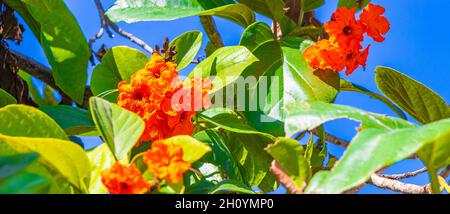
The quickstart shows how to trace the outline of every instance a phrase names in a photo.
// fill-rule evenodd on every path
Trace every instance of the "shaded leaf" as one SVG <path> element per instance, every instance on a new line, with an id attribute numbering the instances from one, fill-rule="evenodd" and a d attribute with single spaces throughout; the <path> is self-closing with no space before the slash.
<path id="1" fill-rule="evenodd" d="M 215 185 L 208 193 L 209 194 L 217 194 L 232 193 L 251 194 L 255 194 L 255 192 L 249 187 L 237 181 L 229 180 L 225 180 Z"/>
<path id="2" fill-rule="evenodd" d="M 26 167 L 31 163 L 38 159 L 39 155 L 35 153 L 30 153 L 26 154 L 21 154 L 9 156 L 0 156 L 0 180 L 4 179 L 9 176 L 10 176 L 20 171 Z"/>
<path id="3" fill-rule="evenodd" d="M 83 136 L 98 135 L 97 130 L 90 114 L 87 110 L 70 106 L 62 105 L 57 106 L 44 106 L 39 109 L 48 115 L 58 123 L 58 125 L 62 127 L 68 135 L 72 136 L 81 135 Z"/>
<path id="4" fill-rule="evenodd" d="M 0 88 L 0 107 L 2 107 L 12 104 L 16 104 L 17 102 L 17 101 L 14 97 L 4 90 Z"/>

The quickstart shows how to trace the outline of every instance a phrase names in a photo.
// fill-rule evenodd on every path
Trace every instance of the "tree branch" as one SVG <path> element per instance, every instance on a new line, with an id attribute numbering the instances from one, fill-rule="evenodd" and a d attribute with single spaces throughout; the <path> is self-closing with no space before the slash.
<path id="1" fill-rule="evenodd" d="M 387 175 L 385 174 L 379 176 L 385 178 L 389 179 L 398 180 L 399 180 L 416 176 L 422 173 L 427 172 L 427 168 L 425 167 L 418 170 L 411 172 L 404 173 L 402 174 L 398 174 Z"/>
<path id="2" fill-rule="evenodd" d="M 399 181 L 386 178 L 380 176 L 374 173 L 373 175 L 372 173 L 371 179 L 367 182 L 379 188 L 384 189 L 392 190 L 393 191 L 408 194 L 430 194 L 430 190 L 428 186 L 428 185 L 423 186 L 419 186 L 417 185 L 404 183 Z"/>
<path id="3" fill-rule="evenodd" d="M 219 48 L 224 46 L 222 39 L 219 33 L 218 32 L 216 25 L 213 18 L 210 16 L 200 16 L 200 20 L 211 42 L 214 46 L 214 47 Z"/>
<path id="4" fill-rule="evenodd" d="M 109 27 L 117 33 L 122 36 L 128 39 L 132 42 L 138 45 L 148 52 L 152 54 L 153 50 L 148 44 L 147 45 L 144 41 L 137 37 L 132 34 L 125 31 L 112 22 L 105 14 L 105 11 L 100 1 L 101 0 L 94 0 L 100 16 L 101 22 L 100 30 L 99 31 L 95 36 L 90 39 L 89 43 L 90 47 L 91 47 L 94 42 L 98 39 L 102 37 L 105 29 L 108 33 L 110 37 L 114 37 Z"/>

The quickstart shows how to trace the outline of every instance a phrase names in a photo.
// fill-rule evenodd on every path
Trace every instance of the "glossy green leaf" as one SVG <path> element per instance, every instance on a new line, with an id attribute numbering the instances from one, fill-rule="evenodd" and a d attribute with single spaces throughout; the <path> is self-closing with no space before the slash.
<path id="1" fill-rule="evenodd" d="M 89 48 L 84 35 L 75 18 L 63 1 L 47 0 L 7 0 L 6 3 L 17 11 L 24 19 L 31 29 L 43 48 L 49 62 L 52 67 L 52 73 L 58 87 L 80 105 L 83 101 L 87 78 L 87 65 L 90 54 Z"/>
<path id="2" fill-rule="evenodd" d="M 94 95 L 98 95 L 102 93 L 113 89 L 117 89 L 120 81 L 125 81 L 129 82 L 132 75 L 137 71 L 145 67 L 145 65 L 148 61 L 148 57 L 143 53 L 135 49 L 123 46 L 118 46 L 110 49 L 105 54 L 102 59 L 102 63 L 96 66 L 93 72 L 91 80 L 91 89 Z M 104 98 L 112 102 L 117 102 L 117 92 L 116 94 L 110 94 Z"/>
<path id="3" fill-rule="evenodd" d="M 435 122 L 421 127 L 416 127 L 390 130 L 373 128 L 366 129 L 359 133 L 352 141 L 344 155 L 331 172 L 320 172 L 312 179 L 307 189 L 308 193 L 339 193 L 357 186 L 369 179 L 371 174 L 384 167 L 408 157 L 416 152 L 425 145 L 431 144 L 435 142 L 444 142 L 449 146 L 450 138 L 450 119 Z M 448 156 L 448 152 L 444 152 Z"/>
<path id="4" fill-rule="evenodd" d="M 257 12 L 263 15 L 278 21 L 279 20 L 284 16 L 284 7 L 285 5 L 283 0 L 237 0 L 238 2 L 246 5 Z"/>
<path id="5" fill-rule="evenodd" d="M 14 97 L 4 90 L 0 88 L 0 108 L 11 104 L 16 104 L 17 102 L 17 101 Z"/>
<path id="6" fill-rule="evenodd" d="M 323 5 L 324 5 L 325 1 L 326 0 L 304 0 L 302 1 L 303 5 L 303 11 L 308 12 L 316 9 Z"/>
<path id="7" fill-rule="evenodd" d="M 75 188 L 80 192 L 86 193 L 88 188 L 91 170 L 89 161 L 85 153 L 81 147 L 74 143 L 69 141 L 57 139 L 46 138 L 13 137 L 0 134 L 0 155 L 14 151 L 14 154 L 20 154 L 33 152 L 39 154 L 39 158 L 38 163 L 44 166 L 52 172 L 54 176 L 61 176 Z"/>
<path id="8" fill-rule="evenodd" d="M 202 142 L 201 142 L 194 138 L 189 136 L 185 136 L 181 135 L 182 136 L 177 136 L 166 139 L 165 142 L 171 144 L 175 144 L 181 146 L 183 149 L 183 161 L 187 162 L 192 163 L 200 159 L 206 154 L 211 151 L 211 147 L 210 147 L 206 144 Z"/>
<path id="9" fill-rule="evenodd" d="M 94 123 L 89 112 L 83 109 L 70 106 L 62 105 L 57 106 L 44 106 L 39 109 L 48 115 L 58 123 L 58 125 L 62 127 L 65 131 L 67 135 L 72 136 L 82 135 L 83 136 L 98 135 L 98 133 Z"/>
<path id="10" fill-rule="evenodd" d="M 132 112 L 122 108 L 101 98 L 93 97 L 90 100 L 90 105 L 92 117 L 103 139 L 114 155 L 117 160 L 122 160 L 126 158 L 131 150 L 138 141 L 143 133 L 145 128 L 145 123 L 139 116 Z"/>
<path id="11" fill-rule="evenodd" d="M 209 194 L 217 194 L 232 193 L 237 194 L 235 193 L 246 194 L 255 194 L 255 192 L 249 187 L 239 182 L 231 180 L 225 180 L 215 185 L 208 193 Z"/>
<path id="12" fill-rule="evenodd" d="M 256 130 L 251 126 L 248 123 L 245 119 L 237 115 L 236 113 L 229 109 L 215 108 L 217 109 L 210 109 L 203 112 L 201 118 L 206 121 L 219 127 L 232 132 L 244 134 L 255 134 L 260 135 L 272 140 L 276 139 L 271 135 L 266 133 L 260 132 Z"/>
<path id="13" fill-rule="evenodd" d="M 0 194 L 43 194 L 48 193 L 50 186 L 49 179 L 36 174 L 24 172 L 25 173 L 20 173 L 10 177 L 0 183 Z"/>
<path id="14" fill-rule="evenodd" d="M 29 74 L 22 70 L 19 70 L 19 71 L 18 75 L 25 81 L 28 87 L 29 92 L 32 99 L 38 106 L 44 106 L 45 104 L 35 85 L 32 80 L 33 77 Z"/>
<path id="15" fill-rule="evenodd" d="M 359 10 L 365 7 L 371 0 L 339 0 L 338 5 L 339 6 L 341 6 L 349 8 L 357 8 L 355 9 Z"/>
<path id="16" fill-rule="evenodd" d="M 376 99 L 382 102 L 388 106 L 391 109 L 400 117 L 403 119 L 407 119 L 405 113 L 398 107 L 388 99 L 385 97 L 381 95 L 371 91 L 361 86 L 342 79 L 341 78 L 340 85 L 340 91 L 344 91 L 355 92 L 365 94 L 370 96 L 371 98 Z"/>
<path id="17" fill-rule="evenodd" d="M 310 178 L 311 174 L 311 169 L 309 164 L 307 160 L 304 156 L 304 150 L 302 146 L 297 141 L 287 138 L 278 138 L 275 143 L 268 146 L 266 150 L 278 163 L 294 182 L 298 188 L 302 188 L 306 184 L 305 182 Z"/>
<path id="18" fill-rule="evenodd" d="M 176 38 L 170 43 L 169 47 L 175 46 L 175 50 L 177 53 L 174 57 L 174 62 L 178 64 L 177 69 L 177 70 L 181 70 L 192 63 L 193 60 L 196 56 L 201 47 L 202 43 L 202 33 L 199 31 L 191 31 L 183 34 Z"/>
<path id="19" fill-rule="evenodd" d="M 62 128 L 52 119 L 49 116 L 35 108 L 23 105 L 10 105 L 0 109 L 0 134 L 11 136 L 31 137 L 50 138 L 56 138 L 65 140 L 69 140 Z"/>
<path id="20" fill-rule="evenodd" d="M 419 122 L 425 124 L 442 119 L 450 118 L 450 108 L 444 100 L 436 93 L 422 84 L 399 72 L 390 68 L 384 67 L 376 67 L 376 82 L 379 89 L 390 99 Z"/>
<path id="21" fill-rule="evenodd" d="M 89 193 L 94 194 L 104 194 L 107 192 L 107 188 L 103 184 L 101 180 L 101 172 L 105 170 L 110 168 L 116 162 L 113 155 L 106 144 L 103 144 L 87 152 L 87 155 L 90 161 L 92 167 L 91 172 L 91 178 L 89 186 Z"/>
<path id="22" fill-rule="evenodd" d="M 218 16 L 232 21 L 240 25 L 245 27 L 254 22 L 255 17 L 253 11 L 243 4 L 233 4 L 225 5 L 207 10 L 203 9 L 201 5 L 195 0 L 180 0 L 176 1 L 166 0 L 117 0 L 113 6 L 106 13 L 109 18 L 114 22 L 124 21 L 128 23 L 143 21 L 152 21 L 171 20 L 193 16 L 206 16 L 204 15 Z M 198 0 L 202 2 L 207 0 Z"/>
<path id="23" fill-rule="evenodd" d="M 226 144 L 224 136 L 218 131 L 214 129 L 209 129 L 196 133 L 193 137 L 200 141 L 207 143 L 212 149 L 212 151 L 206 155 L 205 154 L 204 161 L 210 163 L 211 163 L 222 168 L 225 172 L 227 174 L 228 178 L 240 181 L 243 179 L 236 160 L 234 158 L 231 152 L 228 148 Z"/>
<path id="24" fill-rule="evenodd" d="M 189 77 L 207 78 L 213 75 L 215 78 L 211 80 L 213 87 L 211 94 L 219 90 L 239 78 L 239 75 L 250 65 L 258 60 L 248 49 L 242 46 L 232 46 L 228 47 L 225 47 L 218 49 L 210 56 L 199 64 L 191 73 Z"/>
<path id="25" fill-rule="evenodd" d="M 254 51 L 257 47 L 266 42 L 275 40 L 275 38 L 270 27 L 265 23 L 263 22 L 256 22 L 247 27 L 242 35 L 240 42 L 240 45 L 243 46 L 247 47 L 249 50 Z"/>
<path id="26" fill-rule="evenodd" d="M 38 159 L 39 155 L 35 153 L 29 153 L 25 154 L 21 154 L 8 156 L 0 156 L 0 180 L 1 180 L 18 172 L 26 167 L 31 163 Z"/>
<path id="27" fill-rule="evenodd" d="M 325 123 L 334 120 L 346 118 L 352 120 L 358 121 L 362 123 L 362 129 L 375 128 L 385 130 L 389 130 L 413 127 L 416 126 L 404 120 L 390 117 L 373 113 L 369 113 L 353 107 L 326 103 L 318 101 L 306 101 L 302 102 L 294 103 L 286 107 L 286 113 L 287 117 L 286 122 L 286 132 L 289 137 L 301 131 L 312 130 Z"/>
<path id="28" fill-rule="evenodd" d="M 270 171 L 270 166 L 273 159 L 264 149 L 273 141 L 259 135 L 245 134 L 241 134 L 230 132 L 226 132 L 226 144 L 234 158 L 237 162 L 243 178 L 243 183 L 250 187 L 257 186 L 264 192 L 269 192 L 274 191 L 277 187 L 277 183 L 274 177 Z"/>

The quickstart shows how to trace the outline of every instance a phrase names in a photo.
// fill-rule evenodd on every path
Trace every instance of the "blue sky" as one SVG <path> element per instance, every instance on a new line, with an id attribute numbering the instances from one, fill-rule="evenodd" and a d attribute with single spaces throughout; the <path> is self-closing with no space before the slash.
<path id="1" fill-rule="evenodd" d="M 441 95 L 446 101 L 450 103 L 450 92 L 448 84 L 450 83 L 450 67 L 448 66 L 450 46 L 447 38 L 450 33 L 448 26 L 448 10 L 450 6 L 450 0 L 434 0 L 432 4 L 427 4 L 422 0 L 373 0 L 372 2 L 386 7 L 386 15 L 391 23 L 391 30 L 383 43 L 375 43 L 370 40 L 371 47 L 366 70 L 359 69 L 350 76 L 344 78 L 374 91 L 378 91 L 374 81 L 374 70 L 376 66 L 381 65 L 394 68 L 423 83 Z M 144 22 L 132 24 L 119 23 L 120 27 L 142 39 L 150 45 L 161 44 L 165 36 L 173 38 L 187 31 L 194 30 L 203 30 L 197 16 L 168 22 Z M 96 34 L 100 26 L 100 22 L 94 2 L 90 0 L 64 0 L 77 19 L 87 39 Z M 354 106 L 369 111 L 395 116 L 392 111 L 381 103 L 366 96 L 352 93 L 341 93 L 337 99 L 337 103 Z M 24 40 L 20 46 L 12 45 L 13 49 L 27 55 L 44 64 L 48 64 L 42 49 L 30 30 L 26 30 Z M 225 45 L 237 45 L 244 28 L 223 19 L 215 18 Z M 327 131 L 345 139 L 350 140 L 356 133 L 355 127 L 360 124 L 344 120 L 327 123 Z M 405 160 L 390 167 L 385 173 L 399 173 L 409 171 L 413 171 L 422 167 L 421 161 Z M 113 40 L 106 35 L 94 44 L 95 51 L 104 43 L 109 47 L 124 45 L 141 49 L 129 41 L 117 35 Z M 337 0 L 326 0 L 327 4 L 316 12 L 321 21 L 327 21 L 336 8 Z M 428 183 L 428 177 L 425 173 L 414 178 L 407 179 L 404 181 L 421 185 Z M 360 193 L 393 193 L 389 191 L 380 190 L 368 185 Z M 330 145 L 330 152 L 339 156 L 345 151 L 341 148 Z M 97 138 L 84 139 L 87 146 L 100 142 Z M 102 0 L 105 9 L 111 6 L 114 0 Z M 258 15 L 256 19 L 270 23 L 269 19 Z M 202 51 L 206 45 L 207 39 L 205 34 Z M 90 65 L 89 70 L 89 75 L 93 69 Z M 192 66 L 183 71 L 189 72 Z"/>

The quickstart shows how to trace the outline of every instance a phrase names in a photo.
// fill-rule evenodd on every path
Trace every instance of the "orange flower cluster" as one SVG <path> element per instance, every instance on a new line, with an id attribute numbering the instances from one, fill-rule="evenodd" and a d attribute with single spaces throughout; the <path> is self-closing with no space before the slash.
<path id="1" fill-rule="evenodd" d="M 147 164 L 148 168 L 157 178 L 161 180 L 165 179 L 167 181 L 171 183 L 177 183 L 181 181 L 185 172 L 190 169 L 191 166 L 190 163 L 185 162 L 182 160 L 183 154 L 183 150 L 181 146 L 173 144 L 166 144 L 163 140 L 159 140 L 152 143 L 152 148 L 145 152 L 143 157 L 143 161 Z"/>
<path id="2" fill-rule="evenodd" d="M 194 125 L 191 119 L 195 112 L 203 108 L 207 108 L 210 106 L 208 92 L 212 87 L 208 80 L 193 80 L 194 84 L 185 84 L 181 81 L 176 69 L 177 65 L 165 59 L 158 53 L 153 53 L 151 59 L 144 68 L 136 72 L 131 78 L 130 83 L 124 81 L 120 82 L 118 86 L 119 92 L 118 105 L 139 115 L 145 121 L 146 125 L 144 133 L 139 141 L 154 141 L 171 137 L 177 135 L 192 135 Z"/>
<path id="3" fill-rule="evenodd" d="M 311 67 L 318 69 L 330 69 L 339 72 L 346 68 L 346 76 L 352 73 L 360 66 L 366 66 L 366 62 L 370 45 L 364 49 L 361 44 L 363 42 L 365 33 L 377 42 L 384 41 L 383 35 L 387 33 L 390 29 L 390 23 L 383 15 L 385 11 L 383 7 L 373 4 L 369 4 L 363 11 L 358 21 L 355 17 L 356 9 L 348 9 L 345 7 L 339 7 L 336 12 L 332 15 L 332 19 L 324 25 L 326 31 L 331 38 L 320 41 L 306 49 L 304 53 L 304 57 Z"/>
<path id="4" fill-rule="evenodd" d="M 124 166 L 117 162 L 116 162 L 111 169 L 106 170 L 101 173 L 102 182 L 108 189 L 109 193 L 114 194 L 144 194 L 150 190 L 150 186 L 143 178 L 140 171 L 136 168 L 134 164 L 128 166 Z"/>

